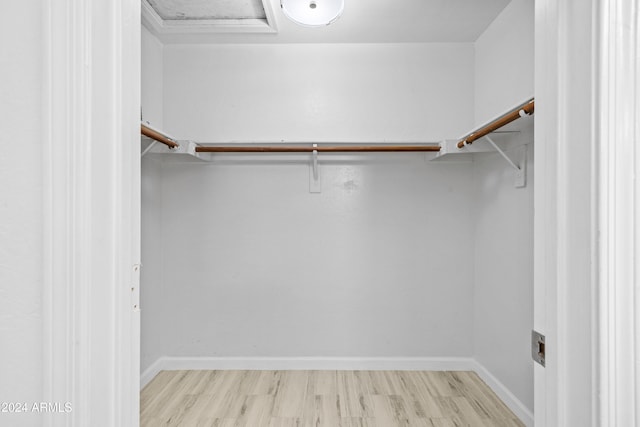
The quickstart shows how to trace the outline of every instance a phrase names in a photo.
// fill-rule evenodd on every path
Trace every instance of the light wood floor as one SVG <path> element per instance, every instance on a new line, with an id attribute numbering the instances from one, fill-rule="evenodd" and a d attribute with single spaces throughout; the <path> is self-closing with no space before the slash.
<path id="1" fill-rule="evenodd" d="M 141 392 L 141 425 L 146 426 L 285 427 L 366 427 L 425 426 L 436 427 L 469 426 L 489 427 L 524 426 L 474 372 L 343 371 L 162 371 Z"/>

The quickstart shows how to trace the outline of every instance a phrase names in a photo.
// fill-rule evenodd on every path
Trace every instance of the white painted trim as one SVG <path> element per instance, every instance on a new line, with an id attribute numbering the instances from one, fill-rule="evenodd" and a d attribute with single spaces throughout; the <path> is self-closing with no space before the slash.
<path id="1" fill-rule="evenodd" d="M 160 358 L 144 371 L 141 378 L 143 388 L 160 370 L 407 370 L 431 370 L 435 371 L 456 370 L 473 370 L 475 362 L 472 358 L 456 357 L 441 358 L 417 357 L 360 358 L 350 357 L 168 357 Z"/>
<path id="2" fill-rule="evenodd" d="M 137 426 L 139 422 L 139 313 L 137 309 L 138 282 L 133 266 L 139 264 L 140 178 L 139 126 L 140 84 L 140 7 L 138 2 L 126 0 L 95 2 L 62 0 L 44 3 L 44 28 L 43 115 L 45 124 L 43 137 L 44 191 L 44 283 L 43 402 L 71 402 L 73 410 L 67 417 L 54 412 L 41 414 L 44 426 L 73 426 L 106 425 Z"/>
<path id="3" fill-rule="evenodd" d="M 475 360 L 472 370 L 476 372 L 481 379 L 488 385 L 513 413 L 528 427 L 534 427 L 534 413 L 526 407 L 514 394 L 487 369 L 483 365 L 476 361 Z"/>
<path id="4" fill-rule="evenodd" d="M 534 220 L 534 329 L 546 335 L 546 368 L 535 364 L 535 425 L 539 427 L 568 426 L 596 426 L 599 394 L 597 379 L 598 300 L 597 254 L 600 242 L 597 228 L 598 174 L 596 149 L 598 140 L 594 118 L 599 108 L 595 83 L 600 77 L 596 66 L 597 50 L 595 25 L 600 18 L 596 5 L 602 0 L 536 0 L 535 85 L 536 90 Z"/>
<path id="5" fill-rule="evenodd" d="M 86 425 L 89 416 L 86 408 L 90 406 L 88 389 L 93 381 L 86 361 L 90 358 L 87 310 L 91 289 L 85 285 L 91 275 L 90 253 L 91 237 L 88 227 L 91 200 L 88 186 L 90 173 L 87 169 L 87 159 L 90 154 L 86 141 L 90 140 L 90 69 L 84 65 L 89 61 L 85 38 L 73 35 L 86 34 L 90 26 L 88 17 L 91 11 L 87 2 L 60 1 L 55 4 L 43 3 L 45 28 L 45 65 L 43 87 L 43 115 L 45 123 L 43 139 L 44 193 L 43 344 L 43 402 L 70 402 L 76 410 L 68 417 L 56 417 L 51 414 L 43 414 L 43 424 L 47 426 Z"/>
<path id="6" fill-rule="evenodd" d="M 161 357 L 145 371 L 147 377 L 149 369 L 170 370 L 409 370 L 433 370 L 437 371 L 452 370 L 469 370 L 473 368 L 475 362 L 472 358 L 456 357 L 437 358 L 421 357 L 327 357 Z"/>
<path id="7" fill-rule="evenodd" d="M 141 388 L 145 387 L 160 371 L 185 370 L 384 370 L 407 371 L 474 371 L 498 396 L 527 427 L 532 427 L 534 423 L 533 413 L 502 383 L 482 365 L 474 359 L 469 357 L 445 357 L 441 358 L 421 357 L 354 358 L 348 357 L 218 357 L 160 357 L 144 371 L 141 377 Z"/>
<path id="8" fill-rule="evenodd" d="M 610 0 L 598 1 L 597 42 L 599 50 L 597 58 L 597 109 L 595 113 L 597 140 L 596 150 L 599 173 L 596 177 L 599 196 L 597 206 L 600 241 L 597 262 L 598 272 L 599 320 L 598 329 L 599 335 L 597 373 L 599 398 L 594 400 L 600 427 L 635 426 L 640 424 L 640 249 L 640 185 L 637 178 L 640 173 L 640 151 L 637 144 L 640 139 L 640 28 L 638 3 L 633 1 Z"/>
<path id="9" fill-rule="evenodd" d="M 555 350 L 557 348 L 555 308 L 555 294 L 551 291 L 556 287 L 557 253 L 555 234 L 557 227 L 556 209 L 557 155 L 552 149 L 557 141 L 558 111 L 555 96 L 558 91 L 557 73 L 558 65 L 557 39 L 558 25 L 558 3 L 554 0 L 535 0 L 535 85 L 536 107 L 534 127 L 535 142 L 534 147 L 534 212 L 534 317 L 533 328 L 546 336 L 547 350 L 547 358 L 552 357 L 546 368 L 534 363 L 534 410 L 536 427 L 552 427 L 558 425 L 556 421 L 556 377 L 557 368 Z"/>
<path id="10" fill-rule="evenodd" d="M 155 378 L 157 374 L 163 370 L 169 370 L 164 367 L 164 362 L 165 358 L 162 357 L 158 359 L 143 371 L 140 378 L 140 391 Z"/>
<path id="11" fill-rule="evenodd" d="M 262 0 L 263 5 L 268 25 L 269 25 L 274 33 L 278 33 L 278 27 L 277 20 L 274 9 L 272 0 Z M 279 8 L 279 4 L 278 2 L 278 10 Z"/>
<path id="12" fill-rule="evenodd" d="M 623 0 L 566 0 L 537 0 L 536 5 L 536 180 L 535 325 L 547 338 L 547 369 L 536 367 L 536 426 L 572 425 L 589 426 L 632 426 L 640 424 L 640 293 L 638 285 L 640 193 L 637 177 L 640 167 L 638 144 L 640 137 L 640 27 L 638 2 Z"/>
<path id="13" fill-rule="evenodd" d="M 163 20 L 148 2 L 147 0 L 142 0 L 141 4 L 142 10 L 142 24 L 156 36 L 167 42 L 172 35 L 196 34 L 218 34 L 241 33 L 256 33 L 273 34 L 277 33 L 276 20 L 270 0 L 263 0 L 263 5 L 266 15 L 266 19 L 221 19 L 199 20 Z"/>

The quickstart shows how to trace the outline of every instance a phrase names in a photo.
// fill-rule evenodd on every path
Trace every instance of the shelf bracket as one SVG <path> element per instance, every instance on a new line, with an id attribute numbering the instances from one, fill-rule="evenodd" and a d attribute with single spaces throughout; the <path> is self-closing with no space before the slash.
<path id="1" fill-rule="evenodd" d="M 310 193 L 321 193 L 321 183 L 319 174 L 318 161 L 318 151 L 313 149 L 312 154 L 312 161 L 310 165 L 309 190 Z M 313 144 L 313 148 L 317 148 L 317 144 Z"/>
<path id="2" fill-rule="evenodd" d="M 144 157 L 157 143 L 157 141 L 156 140 L 152 140 L 151 142 L 145 150 L 141 153 L 141 157 Z"/>
<path id="3" fill-rule="evenodd" d="M 516 165 L 496 143 L 488 136 L 483 136 L 495 149 L 509 164 L 515 171 L 515 188 L 522 188 L 526 186 L 526 146 L 522 152 L 520 166 Z"/>
<path id="4" fill-rule="evenodd" d="M 488 135 L 484 137 L 495 149 L 516 171 L 520 171 L 520 167 L 515 164 L 506 154 Z"/>

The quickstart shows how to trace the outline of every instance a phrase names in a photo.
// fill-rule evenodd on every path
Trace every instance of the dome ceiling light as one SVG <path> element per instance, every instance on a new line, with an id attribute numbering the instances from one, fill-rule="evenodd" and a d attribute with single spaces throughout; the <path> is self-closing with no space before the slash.
<path id="1" fill-rule="evenodd" d="M 325 26 L 330 24 L 340 17 L 344 8 L 344 0 L 281 0 L 281 7 L 285 16 L 294 22 L 300 25 L 310 27 L 318 27 Z"/>

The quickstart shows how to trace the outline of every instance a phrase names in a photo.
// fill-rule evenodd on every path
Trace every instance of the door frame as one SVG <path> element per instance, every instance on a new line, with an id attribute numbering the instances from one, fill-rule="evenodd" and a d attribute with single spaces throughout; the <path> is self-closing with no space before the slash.
<path id="1" fill-rule="evenodd" d="M 566 0 L 536 0 L 536 58 L 535 62 L 536 112 L 535 147 L 534 328 L 546 335 L 546 368 L 535 364 L 535 425 L 539 427 L 572 425 L 591 426 L 638 425 L 638 373 L 634 362 L 639 356 L 638 324 L 640 295 L 637 291 L 640 240 L 639 215 L 640 187 L 634 177 L 640 170 L 637 143 L 640 139 L 640 52 L 638 6 L 626 0 Z"/>
<path id="2" fill-rule="evenodd" d="M 597 2 L 597 66 L 595 126 L 597 161 L 595 165 L 598 172 L 594 178 L 599 196 L 597 201 L 598 217 L 597 276 L 598 286 L 596 290 L 597 300 L 595 306 L 599 316 L 596 371 L 597 393 L 600 397 L 597 416 L 598 425 L 606 426 L 639 425 L 640 421 L 640 310 L 640 164 L 640 38 L 640 6 L 637 1 L 610 0 Z"/>
<path id="3" fill-rule="evenodd" d="M 43 50 L 42 111 L 43 125 L 44 203 L 43 232 L 44 237 L 43 270 L 43 401 L 70 403 L 73 410 L 64 417 L 52 411 L 43 415 L 44 426 L 137 426 L 139 422 L 139 355 L 140 339 L 138 299 L 140 252 L 140 1 L 57 0 L 42 2 Z"/>
<path id="4" fill-rule="evenodd" d="M 636 290 L 639 264 L 639 185 L 632 179 L 640 163 L 634 141 L 640 140 L 639 24 L 637 7 L 625 0 L 566 0 L 536 0 L 536 118 L 535 207 L 536 212 L 534 328 L 547 335 L 547 368 L 535 366 L 536 426 L 575 425 L 633 425 L 638 419 L 638 375 L 634 363 L 638 355 L 639 294 Z M 73 403 L 72 421 L 49 413 L 44 425 L 139 425 L 139 353 L 140 175 L 138 122 L 140 99 L 140 1 L 132 0 L 96 1 L 63 0 L 44 3 L 43 21 L 45 40 L 43 94 L 45 183 L 43 308 L 44 328 L 44 401 Z"/>

